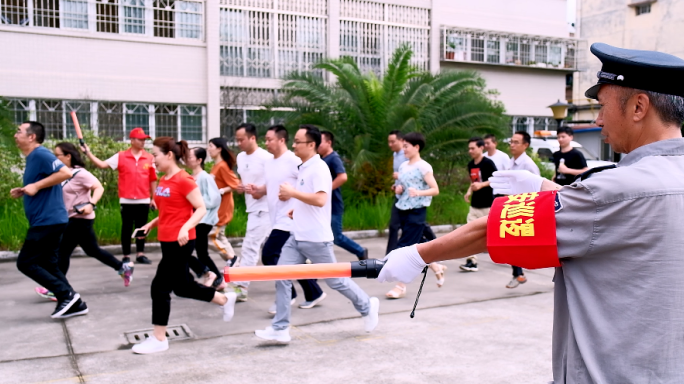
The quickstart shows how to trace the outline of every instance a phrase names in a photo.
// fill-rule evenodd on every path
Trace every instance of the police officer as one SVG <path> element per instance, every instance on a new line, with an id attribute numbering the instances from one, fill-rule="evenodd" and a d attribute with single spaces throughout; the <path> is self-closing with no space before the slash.
<path id="1" fill-rule="evenodd" d="M 539 199 L 546 194 L 556 195 L 549 209 L 551 222 L 555 214 L 556 232 L 550 231 L 541 239 L 555 245 L 550 252 L 537 252 L 525 257 L 532 264 L 554 253 L 555 261 L 540 266 L 556 266 L 553 341 L 553 383 L 684 383 L 684 260 L 681 256 L 684 242 L 681 232 L 684 208 L 684 141 L 680 131 L 684 117 L 684 60 L 659 52 L 627 50 L 596 42 L 590 49 L 603 63 L 598 83 L 586 92 L 586 96 L 598 100 L 601 107 L 596 123 L 602 128 L 602 134 L 616 152 L 625 154 L 615 169 L 591 170 L 571 185 L 563 187 L 525 171 L 496 172 L 490 181 L 495 193 L 514 194 L 539 191 Z M 427 263 L 468 256 L 486 250 L 489 241 L 510 241 L 511 247 L 523 251 L 527 247 L 514 244 L 515 237 L 499 231 L 500 210 L 492 209 L 489 218 L 478 219 L 441 238 L 425 244 L 399 249 L 391 254 L 379 277 L 381 281 L 412 281 Z M 540 233 L 548 226 L 532 223 Z"/>

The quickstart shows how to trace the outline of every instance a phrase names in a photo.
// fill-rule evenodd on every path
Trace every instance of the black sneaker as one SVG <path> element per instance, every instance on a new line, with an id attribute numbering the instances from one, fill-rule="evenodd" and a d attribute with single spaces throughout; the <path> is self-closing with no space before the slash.
<path id="1" fill-rule="evenodd" d="M 126 256 L 122 258 L 122 263 L 124 263 L 125 264 L 130 262 L 130 257 Z"/>
<path id="2" fill-rule="evenodd" d="M 80 300 L 80 294 L 73 292 L 71 292 L 68 297 L 63 300 L 59 300 L 57 306 L 55 310 L 51 315 L 52 318 L 59 318 L 71 308 L 75 304 Z"/>
<path id="3" fill-rule="evenodd" d="M 136 262 L 143 264 L 152 264 L 151 260 L 148 259 L 145 255 L 141 255 L 136 257 Z"/>
<path id="4" fill-rule="evenodd" d="M 467 260 L 466 264 L 460 265 L 460 269 L 464 271 L 473 272 L 479 271 L 478 270 L 478 268 L 477 264 L 472 262 L 472 260 Z"/>
<path id="5" fill-rule="evenodd" d="M 359 260 L 367 260 L 368 258 L 368 250 L 367 248 L 363 248 L 363 255 L 359 257 Z"/>
<path id="6" fill-rule="evenodd" d="M 87 314 L 88 312 L 88 308 L 86 305 L 86 303 L 79 299 L 76 303 L 69 308 L 65 313 L 60 316 L 54 317 L 63 319 Z"/>

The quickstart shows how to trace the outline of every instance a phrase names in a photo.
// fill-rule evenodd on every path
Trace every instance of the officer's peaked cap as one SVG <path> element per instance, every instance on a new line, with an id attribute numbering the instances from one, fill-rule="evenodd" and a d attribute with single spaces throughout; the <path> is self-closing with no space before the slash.
<path id="1" fill-rule="evenodd" d="M 602 63 L 602 69 L 597 73 L 598 83 L 587 90 L 585 94 L 587 98 L 597 99 L 598 92 L 602 84 L 613 84 L 625 87 L 671 95 L 684 96 L 684 60 L 672 55 L 660 52 L 617 48 L 603 43 L 593 43 L 590 50 Z"/>

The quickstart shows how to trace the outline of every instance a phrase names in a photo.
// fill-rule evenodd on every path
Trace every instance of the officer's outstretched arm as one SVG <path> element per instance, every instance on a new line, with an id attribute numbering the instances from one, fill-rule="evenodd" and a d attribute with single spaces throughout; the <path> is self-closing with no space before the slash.
<path id="1" fill-rule="evenodd" d="M 466 257 L 487 251 L 487 217 L 483 217 L 462 226 L 446 235 L 429 242 L 416 245 L 418 252 L 422 258 L 426 263 Z"/>

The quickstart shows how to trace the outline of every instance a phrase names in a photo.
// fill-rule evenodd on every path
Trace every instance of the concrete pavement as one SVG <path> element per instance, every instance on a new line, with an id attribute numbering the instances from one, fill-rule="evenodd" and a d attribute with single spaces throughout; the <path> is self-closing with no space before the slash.
<path id="1" fill-rule="evenodd" d="M 286 347 L 258 341 L 252 331 L 269 326 L 271 317 L 266 311 L 274 299 L 274 282 L 256 282 L 251 285 L 249 302 L 237 304 L 235 319 L 225 324 L 216 305 L 173 297 L 170 325 L 186 324 L 192 333 L 192 339 L 171 342 L 169 351 L 155 355 L 141 356 L 132 354 L 123 333 L 150 328 L 151 306 L 149 287 L 161 255 L 152 252 L 153 266 L 137 265 L 132 285 L 126 289 L 115 272 L 91 258 L 73 259 L 68 278 L 89 306 L 90 314 L 62 321 L 48 318 L 55 304 L 38 297 L 33 291 L 35 284 L 16 270 L 14 263 L 0 263 L 0 338 L 5 341 L 0 353 L 0 383 L 223 383 L 229 381 L 244 383 L 336 383 L 349 382 L 372 383 L 547 383 L 551 378 L 552 270 L 526 271 L 529 282 L 513 290 L 504 287 L 511 277 L 511 267 L 493 264 L 485 254 L 480 257 L 480 272 L 464 274 L 457 269 L 462 260 L 444 262 L 448 267 L 445 286 L 437 289 L 433 273 L 429 272 L 414 320 L 409 317 L 420 281 L 410 284 L 406 298 L 392 301 L 384 299 L 384 294 L 392 286 L 369 280 L 355 280 L 369 295 L 380 297 L 380 324 L 374 333 L 366 334 L 359 315 L 347 299 L 322 284 L 329 297 L 313 310 L 292 309 L 292 342 Z M 369 248 L 371 257 L 382 257 L 386 238 L 358 240 L 360 244 Z M 352 255 L 336 247 L 337 261 L 352 261 Z"/>

